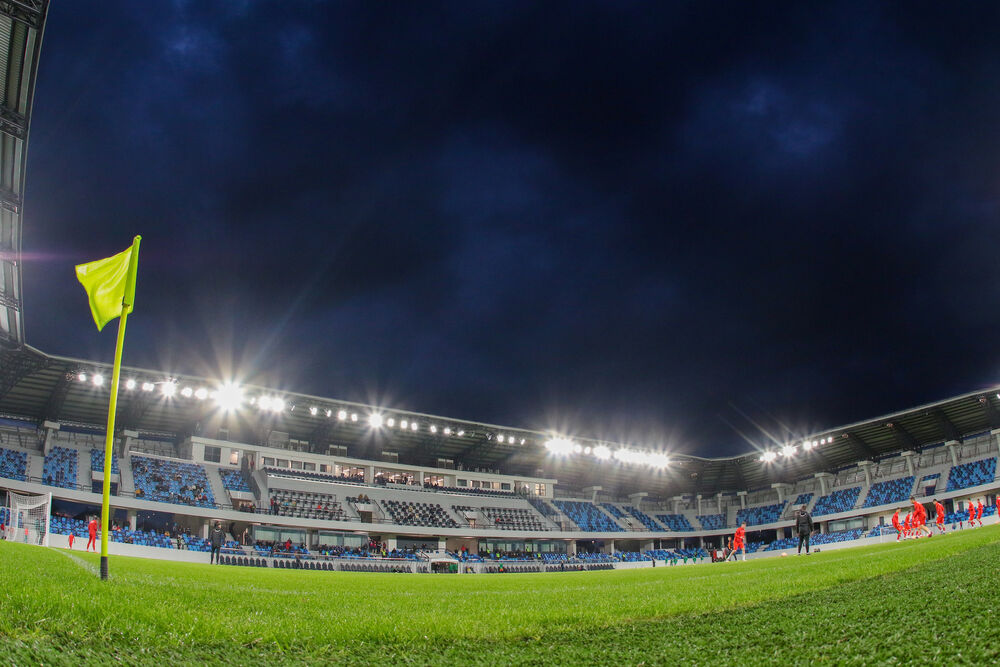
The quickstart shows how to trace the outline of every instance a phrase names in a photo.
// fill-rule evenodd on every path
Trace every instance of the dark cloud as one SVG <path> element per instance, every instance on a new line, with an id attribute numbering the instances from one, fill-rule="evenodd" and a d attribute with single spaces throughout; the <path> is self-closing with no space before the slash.
<path id="1" fill-rule="evenodd" d="M 108 360 L 113 337 L 93 332 L 70 266 L 120 250 L 136 232 L 144 235 L 137 314 L 131 321 L 127 364 L 214 375 L 236 372 L 277 387 L 498 423 L 552 427 L 718 455 L 747 447 L 725 422 L 748 426 L 741 414 L 803 430 L 851 421 L 996 382 L 998 360 L 991 343 L 999 283 L 997 205 L 1000 100 L 995 8 L 846 4 L 760 7 L 742 3 L 663 6 L 625 3 L 379 6 L 368 3 L 75 3 L 52 5 L 43 48 L 31 134 L 24 243 L 28 342 L 50 352 Z"/>

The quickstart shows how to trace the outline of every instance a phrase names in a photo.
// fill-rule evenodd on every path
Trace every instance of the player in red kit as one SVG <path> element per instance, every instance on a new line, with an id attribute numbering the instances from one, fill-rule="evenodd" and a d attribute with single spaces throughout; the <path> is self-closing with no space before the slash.
<path id="1" fill-rule="evenodd" d="M 982 517 L 984 506 L 981 499 L 977 501 L 976 512 L 976 519 L 981 527 L 983 525 L 982 521 Z"/>
<path id="2" fill-rule="evenodd" d="M 914 532 L 921 531 L 929 537 L 933 534 L 926 525 L 927 513 L 923 505 L 915 500 L 915 497 L 911 496 L 910 500 L 914 507 L 913 516 L 913 528 Z"/>
<path id="3" fill-rule="evenodd" d="M 911 528 L 911 514 L 912 513 L 908 512 L 904 520 L 904 529 L 903 534 L 905 538 L 909 537 Z"/>
<path id="4" fill-rule="evenodd" d="M 945 509 L 943 505 L 935 498 L 934 503 L 936 518 L 936 525 L 939 531 L 943 534 L 945 531 L 944 525 L 945 515 Z"/>
<path id="5" fill-rule="evenodd" d="M 736 561 L 736 555 L 738 551 L 742 550 L 743 554 L 743 561 L 746 561 L 745 540 L 745 528 L 746 524 L 744 521 L 737 529 L 734 535 L 733 542 L 733 548 L 731 554 Z"/>
<path id="6" fill-rule="evenodd" d="M 89 550 L 93 547 L 96 553 L 96 538 L 98 530 L 98 522 L 95 516 L 93 517 L 88 524 L 89 538 L 86 549 Z"/>
<path id="7" fill-rule="evenodd" d="M 75 536 L 74 532 L 70 532 L 68 536 L 68 539 L 69 549 L 72 549 Z"/>
<path id="8" fill-rule="evenodd" d="M 899 514 L 900 510 L 897 508 L 892 516 L 892 526 L 896 529 L 897 533 L 897 540 L 898 542 L 903 534 L 903 529 L 899 521 Z"/>
<path id="9" fill-rule="evenodd" d="M 976 508 L 975 504 L 970 501 L 969 500 L 968 505 L 969 519 L 970 527 L 974 527 L 974 524 L 976 516 Z"/>

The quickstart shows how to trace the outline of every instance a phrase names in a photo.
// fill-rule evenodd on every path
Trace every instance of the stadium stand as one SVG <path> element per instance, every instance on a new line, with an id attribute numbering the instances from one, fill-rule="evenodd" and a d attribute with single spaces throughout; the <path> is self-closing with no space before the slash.
<path id="1" fill-rule="evenodd" d="M 402 525 L 454 528 L 460 527 L 456 521 L 450 517 L 441 505 L 432 503 L 416 503 L 407 501 L 383 500 L 380 502 L 388 511 L 392 518 L 394 523 Z"/>
<path id="2" fill-rule="evenodd" d="M 215 501 L 204 467 L 198 464 L 158 459 L 132 455 L 132 466 L 137 498 L 160 502 L 203 507 L 214 507 Z"/>
<path id="3" fill-rule="evenodd" d="M 26 481 L 27 454 L 24 452 L 17 451 L 4 448 L 0 448 L 0 476 L 11 479 L 22 481 Z"/>
<path id="4" fill-rule="evenodd" d="M 952 491 L 989 483 L 995 480 L 996 475 L 997 457 L 994 456 L 986 459 L 958 465 L 951 468 L 948 478 L 946 491 Z"/>
<path id="5" fill-rule="evenodd" d="M 98 449 L 91 449 L 90 451 L 91 467 L 93 472 L 104 472 L 104 452 Z M 113 453 L 112 454 L 111 474 L 119 474 L 120 472 L 117 455 Z"/>
<path id="6" fill-rule="evenodd" d="M 583 531 L 594 532 L 624 532 L 624 529 L 599 510 L 592 502 L 581 501 L 552 500 L 553 504 Z"/>
<path id="7" fill-rule="evenodd" d="M 266 467 L 264 469 L 266 474 L 270 476 L 279 476 L 312 481 L 359 484 L 365 484 L 364 475 L 335 475 L 308 471 L 283 468 Z"/>
<path id="8" fill-rule="evenodd" d="M 861 537 L 864 531 L 863 527 L 820 534 L 812 536 L 811 543 L 812 546 L 818 546 L 827 544 L 857 540 Z"/>
<path id="9" fill-rule="evenodd" d="M 543 499 L 531 496 L 527 498 L 527 499 L 530 504 L 544 516 L 555 520 L 558 516 L 558 512 Z"/>
<path id="10" fill-rule="evenodd" d="M 479 495 L 497 497 L 507 497 L 516 496 L 516 494 L 510 491 L 506 491 L 480 488 L 476 487 L 455 487 L 439 485 L 435 485 L 428 483 L 424 483 L 423 488 L 430 491 L 471 495 Z"/>
<path id="11" fill-rule="evenodd" d="M 625 506 L 624 510 L 637 519 L 651 532 L 663 532 L 663 527 L 657 524 L 651 517 L 632 506 Z"/>
<path id="12" fill-rule="evenodd" d="M 615 505 L 608 502 L 604 502 L 600 504 L 614 517 L 620 519 L 625 519 L 626 517 L 625 513 Z"/>
<path id="13" fill-rule="evenodd" d="M 791 549 L 796 549 L 798 544 L 798 538 L 782 538 L 774 541 L 765 548 L 764 551 L 775 551 Z"/>
<path id="14" fill-rule="evenodd" d="M 43 478 L 43 484 L 65 488 L 75 488 L 77 484 L 78 470 L 78 450 L 56 446 L 44 457 Z"/>
<path id="15" fill-rule="evenodd" d="M 708 530 L 726 529 L 726 518 L 725 514 L 713 514 L 711 515 L 697 515 L 696 518 L 701 524 L 703 529 Z"/>
<path id="16" fill-rule="evenodd" d="M 234 491 L 251 492 L 242 475 L 239 471 L 232 470 L 220 469 L 219 471 L 222 482 L 225 489 Z"/>
<path id="17" fill-rule="evenodd" d="M 526 508 L 514 508 L 482 507 L 482 513 L 492 522 L 491 527 L 503 530 L 542 531 L 548 531 L 549 527 L 543 525 L 539 518 Z"/>
<path id="18" fill-rule="evenodd" d="M 813 517 L 849 511 L 854 508 L 857 503 L 861 490 L 861 486 L 838 490 L 821 497 L 817 500 L 812 513 Z"/>
<path id="19" fill-rule="evenodd" d="M 740 525 L 744 521 L 750 526 L 772 523 L 779 521 L 787 503 L 783 502 L 777 504 L 740 509 L 737 513 L 736 521 L 736 525 Z"/>
<path id="20" fill-rule="evenodd" d="M 341 521 L 347 520 L 347 516 L 341 504 L 332 495 L 322 493 L 298 491 L 292 491 L 280 489 L 270 489 L 270 495 L 275 501 L 278 515 L 287 517 Z"/>
<path id="21" fill-rule="evenodd" d="M 881 505 L 897 503 L 907 501 L 912 494 L 915 480 L 914 475 L 897 479 L 878 482 L 872 485 L 861 507 L 873 507 Z"/>
<path id="22" fill-rule="evenodd" d="M 803 505 L 807 505 L 813 499 L 814 493 L 811 492 L 807 493 L 802 493 L 797 496 L 793 504 L 793 507 L 798 508 Z"/>
<path id="23" fill-rule="evenodd" d="M 693 532 L 695 529 L 684 515 L 678 514 L 657 514 L 656 519 L 673 531 L 682 532 Z"/>
<path id="24" fill-rule="evenodd" d="M 175 548 L 175 543 L 166 535 L 151 531 L 125 529 L 109 530 L 109 540 L 119 543 L 165 548 Z M 88 538 L 87 522 L 82 520 L 53 515 L 50 519 L 50 532 L 54 534 L 68 535 L 71 533 L 80 538 Z"/>

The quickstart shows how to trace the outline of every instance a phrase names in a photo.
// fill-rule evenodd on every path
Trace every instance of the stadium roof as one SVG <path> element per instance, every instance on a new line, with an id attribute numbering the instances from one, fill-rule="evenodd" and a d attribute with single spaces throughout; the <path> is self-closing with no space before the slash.
<path id="1" fill-rule="evenodd" d="M 49 0 L 0 0 L 0 347 L 16 347 L 24 343 L 20 257 L 23 195 L 28 136 L 38 60 Z"/>
<path id="2" fill-rule="evenodd" d="M 666 468 L 598 459 L 582 450 L 603 445 L 615 452 L 621 445 L 577 438 L 581 451 L 555 457 L 544 444 L 555 434 L 392 409 L 246 385 L 243 409 L 225 414 L 209 394 L 219 390 L 219 381 L 189 376 L 171 376 L 159 371 L 125 368 L 119 398 L 118 427 L 178 442 L 189 436 L 218 437 L 221 427 L 232 441 L 328 454 L 331 446 L 345 446 L 350 457 L 384 461 L 383 452 L 396 452 L 399 463 L 436 466 L 445 458 L 467 470 L 488 469 L 510 474 L 557 478 L 561 487 L 577 489 L 598 485 L 617 498 L 639 490 L 656 497 L 695 493 L 709 494 L 761 488 L 856 464 L 971 436 L 1000 427 L 1000 387 L 994 387 L 810 435 L 807 441 L 818 445 L 806 451 L 801 441 L 782 443 L 797 447 L 793 456 L 783 456 L 775 444 L 776 459 L 762 462 L 759 450 L 735 457 L 713 459 L 673 453 Z M 39 424 L 46 420 L 103 431 L 111 371 L 109 365 L 48 355 L 27 346 L 0 351 L 0 412 L 4 417 L 29 420 Z M 373 412 L 384 419 L 380 428 L 373 428 L 368 419 Z M 175 382 L 175 395 L 167 397 L 162 387 Z M 127 379 L 136 381 L 130 390 L 123 387 Z M 95 374 L 105 378 L 99 386 L 94 382 Z M 281 411 L 273 409 L 280 398 Z"/>

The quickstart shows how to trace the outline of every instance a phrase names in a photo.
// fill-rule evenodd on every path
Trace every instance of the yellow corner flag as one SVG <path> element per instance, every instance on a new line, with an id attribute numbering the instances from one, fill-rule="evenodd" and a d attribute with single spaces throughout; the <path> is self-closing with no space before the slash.
<path id="1" fill-rule="evenodd" d="M 75 266 L 77 278 L 87 292 L 92 314 L 98 329 L 102 330 L 108 322 L 121 315 L 126 294 L 131 259 L 133 255 L 133 247 L 111 257 L 82 264 Z"/>
<path id="2" fill-rule="evenodd" d="M 88 294 L 92 314 L 99 330 L 112 319 L 120 317 L 113 367 L 105 441 L 105 465 L 109 466 L 112 459 L 118 389 L 125 328 L 128 314 L 132 312 L 134 302 L 138 254 L 141 237 L 136 235 L 130 248 L 114 256 L 76 266 L 76 276 Z M 101 579 L 108 580 L 108 528 L 110 524 L 110 474 L 105 474 L 103 482 L 101 536 Z"/>

